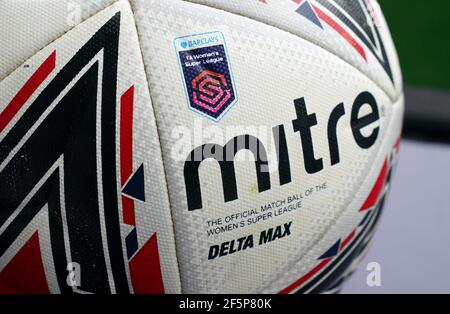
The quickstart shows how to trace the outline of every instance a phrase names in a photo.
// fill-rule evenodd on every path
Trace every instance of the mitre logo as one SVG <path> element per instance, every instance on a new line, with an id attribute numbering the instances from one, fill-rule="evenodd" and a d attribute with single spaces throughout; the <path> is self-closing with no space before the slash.
<path id="1" fill-rule="evenodd" d="M 219 32 L 212 32 L 203 34 L 184 36 L 175 39 L 174 43 L 177 53 L 186 95 L 188 101 L 189 109 L 204 116 L 216 121 L 220 120 L 225 114 L 236 102 L 237 98 L 231 69 L 223 34 Z"/>
<path id="2" fill-rule="evenodd" d="M 293 120 L 285 125 L 277 125 L 272 127 L 273 139 L 275 146 L 280 186 L 289 184 L 295 180 L 291 173 L 291 163 L 298 163 L 301 158 L 291 158 L 291 153 L 298 157 L 298 152 L 293 151 L 288 145 L 287 135 L 288 131 L 298 134 L 302 149 L 304 168 L 307 174 L 312 175 L 324 171 L 326 167 L 338 166 L 341 162 L 341 148 L 342 140 L 338 137 L 344 133 L 337 129 L 344 127 L 339 122 L 347 114 L 344 103 L 337 104 L 330 113 L 327 121 L 319 121 L 316 114 L 308 110 L 306 99 L 302 97 L 294 100 L 293 103 L 296 116 Z M 273 189 L 272 174 L 270 168 L 267 148 L 267 139 L 263 140 L 253 135 L 247 134 L 241 134 L 231 139 L 224 145 L 213 143 L 204 144 L 195 148 L 186 158 L 184 166 L 184 173 L 188 211 L 203 209 L 203 205 L 200 172 L 201 165 L 207 160 L 215 160 L 219 166 L 218 178 L 222 178 L 222 187 L 224 194 L 224 204 L 239 199 L 239 191 L 235 166 L 236 156 L 240 151 L 248 151 L 253 155 L 257 181 L 257 188 L 259 193 Z M 375 145 L 380 134 L 381 118 L 379 107 L 373 94 L 368 91 L 363 91 L 355 98 L 349 114 L 350 128 L 356 147 L 367 151 Z M 328 143 L 328 151 L 330 159 L 330 165 L 325 164 L 324 158 L 318 154 L 317 142 Z M 312 128 L 321 127 L 327 129 L 327 138 L 317 139 L 313 136 Z M 323 153 L 323 149 L 319 150 Z"/>

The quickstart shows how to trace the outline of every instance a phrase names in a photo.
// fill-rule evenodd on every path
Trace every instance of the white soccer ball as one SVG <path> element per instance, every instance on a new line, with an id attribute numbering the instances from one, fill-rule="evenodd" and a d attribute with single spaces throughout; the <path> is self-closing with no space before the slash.
<path id="1" fill-rule="evenodd" d="M 70 293 L 320 293 L 336 291 L 362 258 L 379 220 L 399 146 L 404 106 L 402 79 L 396 52 L 379 4 L 374 0 L 96 0 L 3 0 L 0 8 L 0 292 Z"/>

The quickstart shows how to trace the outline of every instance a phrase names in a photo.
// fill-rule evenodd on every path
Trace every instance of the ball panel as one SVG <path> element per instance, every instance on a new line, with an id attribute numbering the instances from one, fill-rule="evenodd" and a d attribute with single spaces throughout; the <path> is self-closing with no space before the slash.
<path id="1" fill-rule="evenodd" d="M 133 5 L 162 145 L 174 221 L 183 292 L 191 293 L 250 292 L 280 292 L 297 278 L 314 268 L 318 258 L 340 238 L 344 238 L 354 230 L 364 216 L 359 212 L 400 132 L 401 112 L 396 110 L 389 97 L 369 78 L 340 58 L 313 43 L 275 27 L 234 14 L 205 6 L 176 1 L 161 3 L 157 1 L 134 1 Z M 213 47 L 207 43 L 209 34 L 214 37 L 218 32 L 226 39 L 217 39 L 219 44 L 226 46 L 238 101 L 218 123 L 190 109 L 190 98 L 186 94 L 185 62 L 180 63 L 179 52 L 189 50 L 196 59 L 198 34 L 208 34 L 199 41 L 200 47 Z M 245 137 L 250 141 L 256 139 L 268 156 L 268 177 L 258 173 L 254 155 L 237 150 L 234 165 L 236 181 L 230 174 L 230 167 L 213 160 L 217 154 L 204 161 L 200 153 L 199 165 L 192 166 L 187 159 L 204 144 L 213 144 L 216 153 Z M 370 114 L 375 108 L 379 115 L 377 122 L 360 131 L 366 137 L 379 131 L 373 146 L 362 148 L 355 138 L 352 111 L 356 111 L 358 99 L 366 100 L 367 92 L 375 98 L 376 106 L 372 109 L 367 103 L 354 113 L 355 118 Z M 284 185 L 278 169 L 274 129 L 283 128 L 290 162 L 290 181 Z M 339 162 L 330 150 L 329 135 L 336 127 L 339 150 Z M 268 241 L 260 234 L 275 233 L 278 227 L 285 236 Z M 308 198 L 305 194 L 308 188 L 316 188 L 325 183 L 328 187 Z M 302 125 L 311 123 L 311 146 L 308 146 L 308 135 Z M 302 206 L 296 207 L 296 196 L 301 200 Z M 341 102 L 345 115 L 338 114 Z M 185 46 L 178 38 L 187 38 Z M 317 125 L 304 116 L 317 120 Z M 270 189 L 266 184 L 270 176 Z"/>
<path id="2" fill-rule="evenodd" d="M 52 293 L 177 293 L 181 292 L 171 216 L 159 139 L 132 11 L 127 1 L 118 1 L 67 32 L 33 56 L 0 83 L 0 191 L 0 286 L 20 292 L 38 292 L 31 290 L 33 277 L 12 283 L 9 279 L 22 277 L 5 275 L 20 270 L 23 264 L 15 257 L 32 244 L 43 269 L 33 269 L 33 273 L 43 274 L 43 285 Z M 66 280 L 70 274 L 66 268 L 74 269 L 73 287 Z"/>
<path id="3" fill-rule="evenodd" d="M 188 0 L 192 2 L 227 11 L 271 25 L 301 37 L 329 51 L 345 60 L 363 72 L 385 91 L 394 101 L 399 98 L 402 93 L 402 77 L 395 48 L 387 25 L 380 7 L 376 0 L 351 1 L 329 0 L 258 0 L 250 1 L 228 0 Z"/>
<path id="4" fill-rule="evenodd" d="M 4 0 L 2 4 L 0 12 L 0 29 L 2 29 L 2 43 L 0 46 L 0 54 L 2 57 L 0 61 L 0 80 L 4 79 L 29 58 L 50 43 L 89 17 L 100 11 L 115 2 L 117 0 L 88 1 L 90 0 L 72 0 L 68 1 L 48 0 L 37 1 L 29 0 Z"/>

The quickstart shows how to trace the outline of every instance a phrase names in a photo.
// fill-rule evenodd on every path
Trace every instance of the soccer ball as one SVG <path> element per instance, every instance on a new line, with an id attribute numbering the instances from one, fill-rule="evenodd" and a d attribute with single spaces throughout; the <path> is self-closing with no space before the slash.
<path id="1" fill-rule="evenodd" d="M 375 0 L 349 1 L 339 0 L 43 0 L 39 1 L 5 0 L 1 4 L 0 89 L 0 293 L 314 293 L 335 292 L 360 262 L 379 220 L 399 146 L 404 106 L 401 72 L 393 43 L 379 5 Z"/>

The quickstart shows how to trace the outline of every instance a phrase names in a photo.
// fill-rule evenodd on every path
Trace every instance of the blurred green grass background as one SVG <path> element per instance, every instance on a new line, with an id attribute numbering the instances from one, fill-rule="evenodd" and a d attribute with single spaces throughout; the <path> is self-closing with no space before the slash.
<path id="1" fill-rule="evenodd" d="M 450 0 L 429 0 L 425 1 L 415 0 L 404 1 L 398 0 L 379 0 L 392 33 L 399 55 L 405 83 L 411 85 L 426 86 L 441 89 L 450 90 Z"/>

